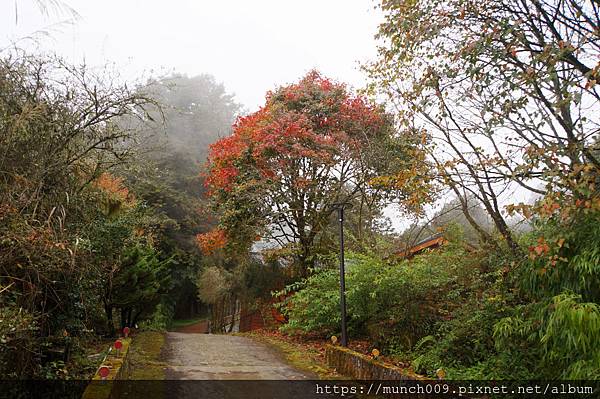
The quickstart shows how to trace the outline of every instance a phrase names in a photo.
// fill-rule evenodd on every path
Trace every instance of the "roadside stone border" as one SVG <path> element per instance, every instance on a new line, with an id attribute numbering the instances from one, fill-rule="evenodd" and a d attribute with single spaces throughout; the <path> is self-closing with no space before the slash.
<path id="1" fill-rule="evenodd" d="M 129 366 L 127 357 L 132 338 L 119 338 L 122 343 L 122 349 L 118 352 L 113 349 L 98 368 L 94 376 L 84 392 L 82 399 L 106 399 L 118 396 L 114 389 L 117 385 L 112 382 L 116 380 L 125 379 L 129 372 Z M 110 371 L 109 375 L 104 379 L 99 375 L 99 371 L 102 366 L 108 367 Z"/>
<path id="2" fill-rule="evenodd" d="M 374 359 L 372 357 L 362 354 L 341 346 L 326 345 L 326 350 L 325 355 L 327 364 L 331 367 L 335 368 L 339 373 L 357 380 L 426 380 L 427 378 L 400 368 L 391 364 Z"/>

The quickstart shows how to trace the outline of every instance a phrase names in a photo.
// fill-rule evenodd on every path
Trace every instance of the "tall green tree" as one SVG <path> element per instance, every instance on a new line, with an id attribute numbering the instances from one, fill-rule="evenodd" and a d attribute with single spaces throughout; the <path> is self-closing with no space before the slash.
<path id="1" fill-rule="evenodd" d="M 143 89 L 144 93 L 156 99 L 161 105 L 161 110 L 151 114 L 154 120 L 164 122 L 146 126 L 141 132 L 145 149 L 143 156 L 139 157 L 135 165 L 130 165 L 123 173 L 139 198 L 158 211 L 163 220 L 161 236 L 157 243 L 164 259 L 171 258 L 170 272 L 173 285 L 168 299 L 162 308 L 173 310 L 176 317 L 185 318 L 195 317 L 201 309 L 196 299 L 196 278 L 203 259 L 195 242 L 196 234 L 209 230 L 214 223 L 214 217 L 203 197 L 204 191 L 200 171 L 206 161 L 209 145 L 230 132 L 231 126 L 241 108 L 226 91 L 224 86 L 209 75 L 187 76 L 179 73 L 159 79 L 151 80 Z"/>

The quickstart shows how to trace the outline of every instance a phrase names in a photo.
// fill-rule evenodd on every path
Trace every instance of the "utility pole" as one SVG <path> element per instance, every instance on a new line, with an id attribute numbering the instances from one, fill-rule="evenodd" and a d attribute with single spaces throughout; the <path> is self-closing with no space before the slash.
<path id="1" fill-rule="evenodd" d="M 344 249 L 344 232 L 343 228 L 344 218 L 344 210 L 352 208 L 352 204 L 348 203 L 336 203 L 331 205 L 338 211 L 340 249 L 339 262 L 340 274 L 340 300 L 341 322 L 341 345 L 347 348 L 348 342 L 346 320 L 346 306 L 345 283 L 345 272 Z"/>

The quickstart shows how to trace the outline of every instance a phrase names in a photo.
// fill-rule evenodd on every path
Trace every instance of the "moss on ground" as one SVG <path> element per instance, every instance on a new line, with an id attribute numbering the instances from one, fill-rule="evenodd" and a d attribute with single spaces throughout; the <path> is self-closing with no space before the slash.
<path id="1" fill-rule="evenodd" d="M 128 355 L 129 369 L 129 374 L 128 379 L 133 380 L 163 380 L 165 377 L 164 369 L 166 365 L 161 358 L 161 354 L 165 341 L 165 335 L 163 332 L 149 331 L 139 333 L 135 336 Z"/>

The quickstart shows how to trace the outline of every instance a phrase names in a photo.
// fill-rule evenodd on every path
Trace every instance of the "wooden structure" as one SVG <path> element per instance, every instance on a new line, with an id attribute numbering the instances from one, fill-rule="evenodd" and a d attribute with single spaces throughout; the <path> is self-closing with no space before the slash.
<path id="1" fill-rule="evenodd" d="M 259 306 L 250 306 L 242 304 L 241 310 L 239 316 L 239 331 L 242 332 L 250 331 L 260 329 L 267 327 L 271 328 L 272 327 L 287 323 L 285 316 L 277 309 L 275 308 L 274 304 L 282 300 L 281 298 L 271 298 L 268 302 L 260 304 Z"/>
<path id="2" fill-rule="evenodd" d="M 427 238 L 420 241 L 415 244 L 407 249 L 396 252 L 396 255 L 402 258 L 410 259 L 411 258 L 427 249 L 437 248 L 447 243 L 447 241 L 444 237 L 442 233 L 440 233 Z"/>
<path id="3" fill-rule="evenodd" d="M 245 309 L 242 309 L 239 326 L 239 332 L 246 332 L 261 329 L 265 326 L 264 320 L 260 311 L 256 310 L 249 311 Z"/>

